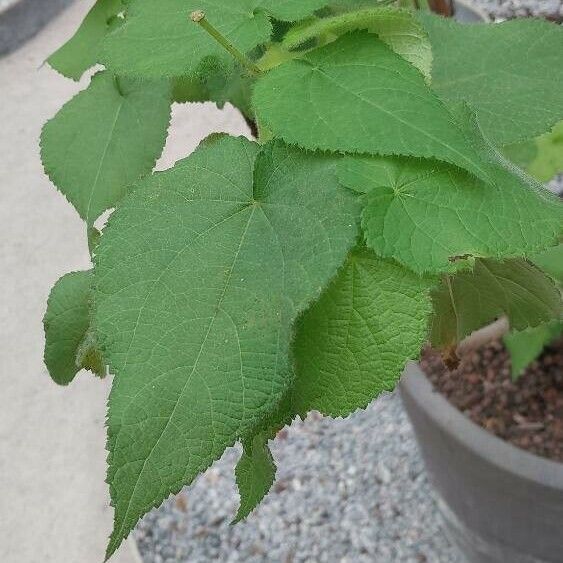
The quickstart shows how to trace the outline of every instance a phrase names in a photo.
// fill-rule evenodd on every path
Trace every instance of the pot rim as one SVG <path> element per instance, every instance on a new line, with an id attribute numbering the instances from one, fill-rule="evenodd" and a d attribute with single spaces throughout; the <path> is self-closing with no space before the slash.
<path id="1" fill-rule="evenodd" d="M 435 390 L 418 363 L 410 362 L 407 366 L 400 383 L 400 392 L 408 395 L 439 428 L 464 447 L 503 471 L 515 474 L 520 477 L 557 490 L 563 490 L 563 463 L 542 457 L 522 449 L 494 435 L 472 421 L 446 399 L 439 391 Z"/>

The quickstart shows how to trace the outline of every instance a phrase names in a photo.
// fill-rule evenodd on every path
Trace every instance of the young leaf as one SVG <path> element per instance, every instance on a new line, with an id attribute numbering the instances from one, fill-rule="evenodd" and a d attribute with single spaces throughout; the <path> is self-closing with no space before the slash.
<path id="1" fill-rule="evenodd" d="M 89 87 L 64 105 L 57 115 L 44 126 L 41 138 L 41 155 L 45 171 L 53 182 L 74 206 L 82 218 L 91 226 L 103 211 L 114 206 L 132 183 L 152 169 L 164 146 L 170 115 L 169 86 L 164 82 L 152 83 L 114 77 L 108 72 L 102 72 L 93 76 Z"/>
<path id="2" fill-rule="evenodd" d="M 109 402 L 108 429 L 109 468 L 108 480 L 115 511 L 115 524 L 107 555 L 111 555 L 143 514 L 193 479 L 238 439 L 249 439 L 258 420 L 275 409 L 292 379 L 288 352 L 293 320 L 320 292 L 342 262 L 358 235 L 358 209 L 355 196 L 337 183 L 334 157 L 301 153 L 277 143 L 261 147 L 243 139 L 225 137 L 203 145 L 198 151 L 171 169 L 147 179 L 114 212 L 98 246 L 96 257 L 96 326 L 105 355 L 115 378 Z"/>
<path id="3" fill-rule="evenodd" d="M 511 373 L 513 379 L 517 379 L 528 366 L 533 361 L 537 359 L 543 351 L 546 346 L 563 334 L 563 321 L 559 320 L 555 320 L 548 323 L 542 324 L 537 327 L 527 329 L 520 331 L 514 331 L 504 336 L 503 340 L 511 358 Z"/>
<path id="4" fill-rule="evenodd" d="M 128 10 L 127 23 L 106 38 L 103 57 L 103 62 L 119 75 L 134 75 L 146 77 L 175 77 L 194 74 L 204 61 L 211 58 L 231 63 L 231 58 L 215 40 L 189 19 L 190 13 L 197 10 L 204 11 L 209 22 L 241 51 L 246 52 L 269 40 L 272 30 L 269 17 L 273 16 L 279 19 L 296 20 L 307 16 L 324 3 L 319 0 L 232 0 L 225 2 L 209 0 L 133 0 Z"/>
<path id="5" fill-rule="evenodd" d="M 117 17 L 124 7 L 121 0 L 97 0 L 94 6 L 88 13 L 77 31 L 72 38 L 68 41 L 47 59 L 50 66 L 65 76 L 74 80 L 79 80 L 83 73 L 98 62 L 98 56 L 102 41 L 109 31 L 121 25 L 122 19 Z"/>
<path id="6" fill-rule="evenodd" d="M 391 155 L 398 154 L 435 158 L 452 163 L 488 180 L 482 160 L 451 114 L 426 85 L 422 76 L 415 68 L 373 35 L 365 32 L 352 32 L 325 46 L 305 54 L 302 59 L 289 61 L 274 69 L 258 80 L 254 90 L 253 103 L 259 122 L 287 142 L 311 149 Z"/>
<path id="7" fill-rule="evenodd" d="M 430 160 L 382 157 L 348 157 L 338 165 L 339 179 L 343 185 L 367 194 L 364 198 L 365 205 L 362 215 L 362 224 L 368 245 L 383 257 L 393 258 L 418 273 L 455 271 L 458 265 L 456 257 L 487 257 L 499 259 L 525 256 L 555 243 L 561 234 L 563 222 L 563 206 L 558 198 L 531 188 L 519 177 L 491 167 L 490 174 L 497 181 L 490 186 L 464 171 L 443 163 Z"/>
<path id="8" fill-rule="evenodd" d="M 428 36 L 424 29 L 415 17 L 412 11 L 400 10 L 390 7 L 382 7 L 355 11 L 330 18 L 319 19 L 304 27 L 296 27 L 287 33 L 282 43 L 286 49 L 294 49 L 312 39 L 322 37 L 323 41 L 329 41 L 345 33 L 363 29 L 375 34 L 393 50 L 415 66 L 429 80 L 431 75 L 432 51 Z"/>
<path id="9" fill-rule="evenodd" d="M 52 289 L 48 300 L 46 313 L 43 320 L 46 340 L 45 347 L 44 360 L 50 375 L 54 381 L 60 385 L 68 385 L 82 368 L 89 369 L 100 376 L 104 374 L 103 364 L 95 348 L 89 331 L 90 327 L 90 299 L 92 279 L 92 271 L 79 271 L 66 274 L 58 280 Z"/>
<path id="10" fill-rule="evenodd" d="M 407 361 L 418 358 L 421 348 L 427 337 L 431 306 L 430 289 L 436 282 L 429 278 L 422 278 L 397 264 L 379 259 L 370 250 L 356 250 L 351 253 L 345 265 L 320 298 L 300 319 L 297 326 L 294 347 L 296 377 L 292 391 L 293 409 L 303 417 L 309 410 L 317 410 L 332 417 L 345 416 L 360 408 L 364 408 L 383 391 L 391 391 L 398 381 Z"/>
<path id="11" fill-rule="evenodd" d="M 275 479 L 276 467 L 267 443 L 267 435 L 262 433 L 249 440 L 245 441 L 242 455 L 235 469 L 236 481 L 240 496 L 240 506 L 233 522 L 238 522 L 244 519 L 253 511 L 270 489 Z"/>
<path id="12" fill-rule="evenodd" d="M 536 267 L 523 260 L 512 260 L 504 262 L 476 259 L 473 272 L 461 272 L 452 277 L 447 277 L 433 294 L 434 310 L 431 339 L 433 344 L 438 347 L 446 347 L 457 343 L 472 332 L 501 316 L 507 315 L 512 330 L 523 330 L 559 318 L 562 312 L 561 296 L 553 281 Z"/>
<path id="13" fill-rule="evenodd" d="M 452 20 L 420 13 L 419 17 L 430 36 L 433 54 L 432 86 L 439 95 L 452 100 L 468 102 L 477 113 L 478 119 L 486 134 L 496 144 L 503 145 L 533 137 L 548 130 L 563 117 L 563 61 L 561 55 L 563 51 L 563 30 L 560 26 L 537 19 L 515 20 L 497 24 L 460 24 Z"/>

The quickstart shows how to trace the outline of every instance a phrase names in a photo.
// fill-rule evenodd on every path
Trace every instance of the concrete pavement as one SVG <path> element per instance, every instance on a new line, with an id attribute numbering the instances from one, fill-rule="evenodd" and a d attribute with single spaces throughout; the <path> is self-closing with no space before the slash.
<path id="1" fill-rule="evenodd" d="M 87 77 L 78 85 L 60 76 L 47 66 L 41 66 L 44 59 L 73 32 L 93 1 L 78 0 L 31 41 L 0 61 L 0 348 L 0 562 L 9 563 L 101 563 L 111 526 L 112 515 L 105 481 L 105 405 L 110 383 L 83 373 L 67 388 L 58 387 L 49 379 L 42 361 L 43 340 L 42 319 L 49 290 L 55 281 L 67 271 L 90 267 L 84 225 L 74 210 L 44 176 L 38 153 L 38 139 L 42 123 L 54 114 L 64 102 L 89 82 Z M 171 135 L 159 167 L 164 168 L 193 150 L 199 141 L 212 131 L 225 131 L 233 134 L 248 133 L 243 120 L 232 108 L 221 112 L 209 104 L 175 107 Z M 117 563 L 133 563 L 138 556 L 130 543 L 124 545 L 113 561 Z"/>

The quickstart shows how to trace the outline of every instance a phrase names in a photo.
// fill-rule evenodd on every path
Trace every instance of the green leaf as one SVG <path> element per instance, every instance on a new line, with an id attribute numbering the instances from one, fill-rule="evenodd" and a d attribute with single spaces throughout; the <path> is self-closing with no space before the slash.
<path id="1" fill-rule="evenodd" d="M 390 7 L 366 9 L 348 13 L 330 18 L 319 19 L 304 27 L 297 27 L 287 33 L 282 43 L 286 49 L 294 49 L 315 38 L 322 38 L 326 42 L 334 39 L 346 33 L 356 30 L 363 29 L 375 34 L 393 50 L 419 69 L 426 78 L 431 78 L 432 52 L 428 36 L 424 29 L 415 17 L 412 11 L 400 10 Z"/>
<path id="2" fill-rule="evenodd" d="M 563 120 L 554 127 L 552 131 L 541 136 L 535 140 L 537 148 L 537 154 L 527 167 L 527 171 L 533 176 L 539 180 L 545 182 L 549 181 L 557 174 L 563 171 Z"/>
<path id="3" fill-rule="evenodd" d="M 502 147 L 502 153 L 512 162 L 522 169 L 527 170 L 532 161 L 537 157 L 537 146 L 534 138 L 532 139 L 510 144 Z"/>
<path id="4" fill-rule="evenodd" d="M 50 66 L 65 76 L 74 80 L 79 80 L 83 73 L 98 62 L 99 51 L 104 37 L 113 29 L 121 25 L 122 19 L 116 16 L 124 9 L 121 0 L 97 0 L 94 6 L 88 13 L 77 31 L 72 38 L 68 41 L 47 59 Z"/>
<path id="5" fill-rule="evenodd" d="M 452 100 L 468 102 L 477 113 L 478 119 L 486 134 L 495 144 L 504 145 L 536 136 L 546 131 L 563 118 L 563 58 L 563 30 L 560 26 L 537 19 L 515 20 L 497 24 L 460 24 L 452 20 L 420 13 L 419 17 L 430 36 L 433 53 L 432 85 L 439 95 Z"/>
<path id="6" fill-rule="evenodd" d="M 92 271 L 79 271 L 69 273 L 60 278 L 52 289 L 48 300 L 47 309 L 43 320 L 46 340 L 45 347 L 44 360 L 50 375 L 55 382 L 60 385 L 68 385 L 82 368 L 88 369 L 99 375 L 104 375 L 104 367 L 96 348 L 90 332 L 90 306 L 92 275 Z"/>
<path id="7" fill-rule="evenodd" d="M 340 183 L 365 194 L 362 224 L 368 245 L 380 256 L 395 259 L 418 273 L 456 271 L 459 258 L 477 257 L 504 258 L 528 256 L 532 253 L 555 243 L 561 234 L 563 222 L 563 206 L 558 198 L 532 188 L 516 175 L 491 167 L 490 174 L 497 181 L 490 186 L 464 171 L 437 161 L 416 159 L 381 157 L 348 157 L 338 167 Z"/>
<path id="8" fill-rule="evenodd" d="M 64 105 L 57 115 L 44 126 L 41 138 L 41 157 L 46 172 L 52 181 L 74 206 L 82 218 L 91 226 L 103 211 L 114 206 L 130 185 L 152 169 L 164 146 L 170 117 L 169 87 L 165 82 L 154 83 L 118 78 L 107 72 L 101 72 L 92 77 L 89 87 Z"/>
<path id="9" fill-rule="evenodd" d="M 503 262 L 477 259 L 472 272 L 461 272 L 452 277 L 447 277 L 439 288 L 433 293 L 434 311 L 431 340 L 433 345 L 440 347 L 446 347 L 457 343 L 474 331 L 503 315 L 507 315 L 512 330 L 521 330 L 539 325 L 559 317 L 562 312 L 561 296 L 553 281 L 536 267 L 523 260 L 514 260 Z"/>
<path id="10" fill-rule="evenodd" d="M 310 15 L 327 4 L 330 0 L 256 0 L 250 3 L 256 6 L 256 10 L 264 11 L 273 17 L 279 20 L 289 22 L 303 19 Z"/>
<path id="11" fill-rule="evenodd" d="M 109 467 L 108 480 L 115 511 L 115 524 L 107 555 L 111 555 L 143 514 L 193 479 L 238 439 L 250 439 L 259 420 L 275 409 L 292 380 L 289 350 L 293 321 L 335 273 L 358 236 L 359 212 L 355 196 L 336 182 L 335 157 L 301 153 L 277 143 L 263 147 L 245 140 L 225 137 L 203 145 L 193 155 L 164 172 L 145 180 L 114 212 L 96 250 L 96 326 L 104 354 L 115 377 L 109 401 L 108 430 Z"/>
<path id="12" fill-rule="evenodd" d="M 242 52 L 248 52 L 255 47 L 268 41 L 272 32 L 270 15 L 279 19 L 298 20 L 310 14 L 324 3 L 319 0 L 284 0 L 232 0 L 225 2 L 209 0 L 134 0 L 129 7 L 126 24 L 106 38 L 102 61 L 117 74 L 152 77 L 193 75 L 206 60 L 211 58 L 228 63 L 232 62 L 230 57 L 217 42 L 190 19 L 190 12 L 203 9 L 209 22 Z"/>
<path id="13" fill-rule="evenodd" d="M 352 32 L 325 46 L 305 54 L 302 59 L 289 61 L 274 69 L 258 80 L 254 90 L 253 103 L 259 122 L 287 142 L 311 149 L 391 155 L 396 154 L 438 158 L 464 168 L 488 180 L 481 158 L 451 114 L 426 85 L 423 76 L 410 64 L 371 34 L 364 32 Z"/>
<path id="14" fill-rule="evenodd" d="M 428 333 L 428 324 L 431 307 L 430 289 L 435 283 L 433 279 L 420 277 L 397 264 L 380 260 L 369 250 L 358 250 L 351 253 L 345 265 L 320 298 L 302 317 L 297 326 L 294 347 L 296 377 L 292 391 L 293 409 L 303 417 L 310 410 L 317 410 L 332 417 L 345 416 L 360 408 L 364 408 L 383 391 L 391 391 L 398 381 L 407 361 L 418 358 Z"/>
<path id="15" fill-rule="evenodd" d="M 270 489 L 275 479 L 276 467 L 267 443 L 267 436 L 262 433 L 244 443 L 243 453 L 235 469 L 236 481 L 241 499 L 239 508 L 233 523 L 243 520 L 253 511 Z"/>
<path id="16" fill-rule="evenodd" d="M 172 100 L 179 103 L 213 101 L 220 109 L 228 102 L 237 107 L 246 118 L 253 119 L 253 111 L 251 107 L 251 92 L 255 79 L 238 65 L 228 69 L 220 65 L 214 69 L 208 68 L 205 73 L 195 76 L 186 76 L 178 78 L 172 80 Z"/>
<path id="17" fill-rule="evenodd" d="M 504 336 L 504 343 L 511 357 L 511 373 L 514 380 L 520 377 L 529 364 L 538 358 L 541 354 L 546 346 L 563 334 L 563 321 L 556 320 L 538 326 L 538 327 L 526 329 L 522 331 L 514 331 Z"/>
<path id="18" fill-rule="evenodd" d="M 559 284 L 563 285 L 563 244 L 559 244 L 531 257 L 531 261 L 556 280 Z"/>

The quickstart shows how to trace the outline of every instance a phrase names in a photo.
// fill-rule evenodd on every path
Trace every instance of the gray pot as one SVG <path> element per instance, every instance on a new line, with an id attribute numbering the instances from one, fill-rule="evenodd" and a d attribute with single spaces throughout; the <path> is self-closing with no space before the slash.
<path id="1" fill-rule="evenodd" d="M 518 448 L 489 433 L 468 419 L 440 394 L 436 392 L 418 365 L 410 363 L 401 381 L 400 392 L 415 433 L 429 477 L 434 486 L 439 509 L 443 517 L 445 531 L 471 563 L 502 563 L 563 562 L 563 464 L 534 455 Z"/>

